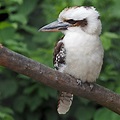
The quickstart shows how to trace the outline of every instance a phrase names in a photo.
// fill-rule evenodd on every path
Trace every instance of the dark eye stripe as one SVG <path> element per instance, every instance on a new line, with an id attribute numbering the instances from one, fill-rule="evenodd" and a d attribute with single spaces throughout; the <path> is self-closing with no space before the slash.
<path id="1" fill-rule="evenodd" d="M 67 22 L 73 25 L 74 26 L 79 26 L 84 27 L 88 24 L 87 19 L 80 20 L 76 20 L 70 19 L 69 20 L 65 20 L 65 22 Z"/>
<path id="2" fill-rule="evenodd" d="M 71 24 L 76 24 L 74 23 L 79 22 L 72 19 L 68 19 L 70 20 L 65 20 L 65 22 L 67 22 Z"/>

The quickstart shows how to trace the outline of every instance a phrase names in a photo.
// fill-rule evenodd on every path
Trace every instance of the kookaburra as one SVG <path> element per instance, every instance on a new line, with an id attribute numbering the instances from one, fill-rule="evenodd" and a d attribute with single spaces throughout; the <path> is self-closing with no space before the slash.
<path id="1" fill-rule="evenodd" d="M 103 55 L 104 53 L 102 45 L 100 40 L 101 28 L 102 28 L 100 19 L 100 15 L 97 10 L 93 7 L 89 7 L 83 6 L 79 7 L 75 6 L 76 7 L 72 7 L 66 8 L 60 13 L 58 18 L 57 21 L 51 23 L 41 28 L 40 31 L 61 31 L 65 36 L 59 40 L 55 47 L 54 52 L 54 56 L 53 61 L 55 69 L 63 73 L 66 73 L 72 76 L 77 80 L 81 80 L 81 82 L 86 82 L 90 83 L 95 82 L 98 77 L 100 73 L 103 62 Z M 60 92 L 58 107 L 58 110 L 57 108 L 59 114 L 65 114 L 69 109 L 72 103 L 73 98 L 73 94 L 65 92 Z"/>

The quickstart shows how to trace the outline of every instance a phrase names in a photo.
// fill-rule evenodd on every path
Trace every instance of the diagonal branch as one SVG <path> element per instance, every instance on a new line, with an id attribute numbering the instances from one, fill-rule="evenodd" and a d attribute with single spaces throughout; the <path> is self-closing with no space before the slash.
<path id="1" fill-rule="evenodd" d="M 87 84 L 83 84 L 82 86 L 78 86 L 76 80 L 68 75 L 61 73 L 43 65 L 24 56 L 14 52 L 0 45 L 0 65 L 3 66 L 4 66 L 12 70 L 30 77 L 39 82 L 41 82 L 48 86 L 49 86 L 56 89 L 60 91 L 65 91 L 88 99 L 94 101 L 99 104 L 106 107 L 111 110 L 119 114 L 120 114 L 120 95 L 117 94 L 99 85 L 95 84 L 92 90 L 92 92 Z"/>

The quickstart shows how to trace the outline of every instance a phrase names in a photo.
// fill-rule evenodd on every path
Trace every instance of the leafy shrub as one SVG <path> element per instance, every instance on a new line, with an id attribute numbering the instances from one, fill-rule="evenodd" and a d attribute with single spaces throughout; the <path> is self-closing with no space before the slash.
<path id="1" fill-rule="evenodd" d="M 120 46 L 120 27 L 119 23 L 120 19 L 120 13 L 119 8 L 120 0 L 103 0 L 105 1 L 97 0 L 66 0 L 62 1 L 46 0 L 2 0 L 0 3 L 0 43 L 9 48 L 19 53 L 52 67 L 52 55 L 53 49 L 55 42 L 61 35 L 61 33 L 42 33 L 37 30 L 42 26 L 56 19 L 60 11 L 67 6 L 82 5 L 92 5 L 96 7 L 101 14 L 101 18 L 103 26 L 103 30 L 101 38 L 105 51 L 104 63 L 101 74 L 97 82 L 102 85 L 120 94 L 120 88 L 119 86 L 120 82 L 119 78 L 120 72 Z M 113 120 L 119 120 L 120 117 L 114 113 L 86 99 L 75 97 L 73 104 L 68 114 L 60 117 L 56 111 L 57 103 L 57 91 L 50 88 L 40 83 L 35 83 L 32 79 L 20 74 L 18 74 L 3 67 L 1 67 L 0 72 L 0 104 L 1 102 L 0 111 L 0 119 L 3 120 L 34 120 L 62 120 L 66 119 L 73 120 L 104 120 L 108 119 Z M 54 14 L 50 14 L 54 12 Z"/>

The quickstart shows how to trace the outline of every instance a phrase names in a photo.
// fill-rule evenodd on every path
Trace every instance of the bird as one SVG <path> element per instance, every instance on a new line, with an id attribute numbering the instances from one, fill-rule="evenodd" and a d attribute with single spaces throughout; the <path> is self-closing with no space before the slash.
<path id="1" fill-rule="evenodd" d="M 60 72 L 67 74 L 68 74 L 83 83 L 85 82 L 90 83 L 94 83 L 99 76 L 102 67 L 104 54 L 104 50 L 100 39 L 101 29 L 102 31 L 102 26 L 99 13 L 94 6 L 74 6 L 72 7 L 68 7 L 64 9 L 61 11 L 57 20 L 47 25 L 43 26 L 40 30 L 40 31 L 49 32 L 61 32 L 65 35 L 56 43 L 53 55 L 54 55 L 53 60 L 54 68 Z M 59 93 L 59 97 L 58 106 L 57 110 L 59 114 L 66 114 L 70 108 L 71 105 L 73 100 L 73 95 L 72 93 L 68 93 L 64 91 L 60 91 Z"/>

